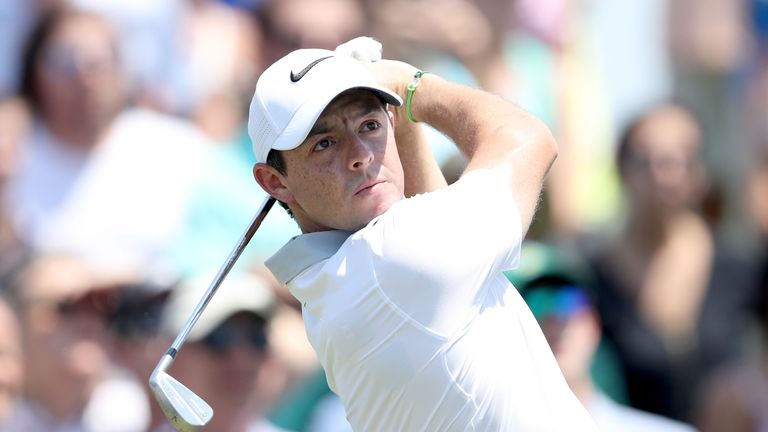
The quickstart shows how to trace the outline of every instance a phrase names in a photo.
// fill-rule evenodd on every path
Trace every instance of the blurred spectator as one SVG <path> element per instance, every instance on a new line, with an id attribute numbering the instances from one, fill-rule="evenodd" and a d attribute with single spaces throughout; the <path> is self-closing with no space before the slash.
<path id="1" fill-rule="evenodd" d="M 762 296 L 757 315 L 759 326 L 753 354 L 744 360 L 723 367 L 712 375 L 701 392 L 695 412 L 695 419 L 702 432 L 747 432 L 768 430 L 768 357 L 768 264 L 763 269 L 761 289 Z"/>
<path id="2" fill-rule="evenodd" d="M 16 314 L 11 305 L 6 299 L 6 295 L 0 295 L 0 431 L 9 432 L 25 430 L 19 416 L 19 406 L 22 396 L 24 368 L 20 325 Z"/>
<path id="3" fill-rule="evenodd" d="M 386 57 L 400 59 L 428 70 L 446 76 L 454 69 L 465 69 L 470 75 L 470 79 L 481 87 L 506 97 L 513 98 L 510 70 L 505 67 L 502 48 L 508 26 L 494 27 L 490 21 L 513 17 L 507 7 L 498 2 L 482 4 L 489 13 L 498 12 L 489 16 L 472 0 L 413 0 L 364 1 L 369 11 L 373 33 L 384 44 Z"/>
<path id="4" fill-rule="evenodd" d="M 140 428 L 136 428 L 134 432 L 153 432 L 165 430 L 170 427 L 160 407 L 153 398 L 147 384 L 150 374 L 170 344 L 169 338 L 159 334 L 159 326 L 162 309 L 174 284 L 151 281 L 138 281 L 118 291 L 114 312 L 110 317 L 110 328 L 115 337 L 114 346 L 114 357 L 116 362 L 126 368 L 138 382 L 143 394 L 142 405 L 133 406 L 134 416 L 142 420 Z"/>
<path id="5" fill-rule="evenodd" d="M 19 420 L 24 426 L 18 429 L 26 432 L 77 431 L 131 431 L 136 417 L 134 409 L 135 395 L 119 383 L 120 372 L 110 361 L 111 338 L 107 326 L 107 319 L 112 312 L 115 290 L 129 278 L 130 274 L 104 273 L 73 256 L 38 256 L 21 271 L 12 292 L 17 302 L 23 333 L 25 390 Z"/>
<path id="6" fill-rule="evenodd" d="M 362 34 L 366 28 L 366 16 L 359 0 L 263 0 L 258 12 L 259 23 L 262 31 L 263 54 L 261 65 L 268 66 L 289 52 L 301 48 L 316 48 L 333 49 L 340 44 Z"/>
<path id="7" fill-rule="evenodd" d="M 686 105 L 700 119 L 703 132 L 701 153 L 710 168 L 713 202 L 717 202 L 716 229 L 723 230 L 723 234 L 737 240 L 747 236 L 742 192 L 745 185 L 744 168 L 750 156 L 745 145 L 743 122 L 745 115 L 746 74 L 754 46 L 750 34 L 750 0 L 677 0 L 668 2 L 668 30 L 669 52 L 674 70 L 673 96 Z"/>
<path id="8" fill-rule="evenodd" d="M 259 28 L 254 17 L 244 12 L 226 5 L 218 0 L 187 0 L 180 33 L 185 36 L 181 50 L 185 57 L 179 68 L 180 79 L 176 78 L 173 82 L 187 82 L 187 86 L 178 93 L 189 99 L 189 115 L 209 137 L 218 142 L 235 139 L 245 123 L 245 116 L 247 112 L 247 102 L 251 97 L 260 68 L 261 44 Z"/>
<path id="9" fill-rule="evenodd" d="M 224 432 L 262 432 L 279 431 L 263 417 L 268 407 L 260 405 L 259 393 L 271 389 L 267 383 L 270 358 L 268 339 L 268 328 L 275 304 L 275 299 L 268 285 L 257 277 L 238 273 L 225 280 L 190 333 L 186 343 L 178 355 L 171 371 L 173 376 L 210 404 L 215 414 L 206 429 Z M 208 287 L 209 280 L 187 280 L 174 290 L 163 308 L 160 330 L 163 335 L 170 339 L 175 337 L 186 322 L 190 314 Z"/>
<path id="10" fill-rule="evenodd" d="M 681 73 L 722 75 L 734 72 L 743 65 L 750 52 L 750 44 L 748 39 L 749 25 L 750 0 L 709 0 L 705 1 L 685 0 L 669 2 L 669 34 L 670 52 Z"/>
<path id="11" fill-rule="evenodd" d="M 590 278 L 587 269 L 574 257 L 563 251 L 542 243 L 528 242 L 523 247 L 524 264 L 518 269 L 508 273 L 508 277 L 518 289 L 541 326 L 568 384 L 590 413 L 601 431 L 610 432 L 648 431 L 663 432 L 681 432 L 694 431 L 691 427 L 665 418 L 618 404 L 597 385 L 591 371 L 597 369 L 605 374 L 605 369 L 616 370 L 613 364 L 605 362 L 597 363 L 596 358 L 601 341 L 600 320 L 591 298 Z"/>
<path id="12" fill-rule="evenodd" d="M 114 0 L 107 2 L 99 0 L 68 0 L 78 7 L 104 15 L 114 22 L 120 35 L 120 47 L 135 103 L 192 119 L 213 141 L 226 141 L 239 131 L 247 111 L 245 103 L 251 95 L 259 67 L 260 44 L 258 28 L 253 17 L 241 9 L 232 7 L 219 0 L 166 0 L 154 1 Z"/>
<path id="13" fill-rule="evenodd" d="M 690 422 L 690 405 L 701 379 L 716 366 L 741 355 L 746 313 L 753 299 L 755 282 L 752 263 L 721 245 L 700 213 L 702 197 L 706 189 L 706 172 L 700 155 L 701 131 L 694 117 L 681 106 L 667 104 L 654 107 L 629 125 L 622 137 L 617 153 L 617 162 L 626 200 L 626 217 L 615 232 L 602 230 L 596 248 L 588 252 L 597 277 L 596 297 L 605 335 L 615 346 L 623 364 L 630 402 L 634 407 Z"/>
<path id="14" fill-rule="evenodd" d="M 118 59 L 116 36 L 111 26 L 100 16 L 70 9 L 56 9 L 42 18 L 32 33 L 26 52 L 23 94 L 28 100 L 34 116 L 34 129 L 23 147 L 19 169 L 10 180 L 6 205 L 13 213 L 13 223 L 23 240 L 42 250 L 71 251 L 102 263 L 135 261 L 137 266 L 159 266 L 176 234 L 191 188 L 198 183 L 198 175 L 206 166 L 209 147 L 200 132 L 185 122 L 145 110 L 128 108 L 123 75 Z"/>
<path id="15" fill-rule="evenodd" d="M 135 431 L 150 432 L 171 431 L 171 427 L 147 385 L 148 377 L 177 334 L 182 325 L 203 293 L 201 289 L 209 280 L 198 277 L 184 278 L 185 282 L 181 285 L 158 281 L 143 281 L 120 291 L 115 312 L 111 320 L 111 328 L 116 336 L 115 353 L 117 362 L 127 368 L 140 383 L 146 404 L 134 406 L 134 412 L 145 421 L 142 428 Z M 252 366 L 258 370 L 258 385 L 254 386 L 249 397 L 236 403 L 233 407 L 271 407 L 282 394 L 287 386 L 293 386 L 292 372 L 283 369 L 307 369 L 306 365 L 298 367 L 289 363 L 306 362 L 309 355 L 315 365 L 314 352 L 308 347 L 300 316 L 291 321 L 282 306 L 271 305 L 270 295 L 261 291 L 268 286 L 268 279 L 261 280 L 261 275 L 256 276 L 231 273 L 213 299 L 223 296 L 224 300 L 215 300 L 210 310 L 206 309 L 201 318 L 203 332 L 212 325 L 226 319 L 226 314 L 234 315 L 243 311 L 268 315 L 268 359 L 262 362 L 255 359 Z M 227 414 L 219 409 L 220 403 L 229 403 L 214 390 L 210 390 L 211 402 L 217 416 Z M 182 365 L 197 370 L 193 363 L 200 360 L 195 359 L 190 361 L 182 360 Z M 189 342 L 198 347 L 190 350 L 201 352 L 196 336 Z M 211 387 L 210 383 L 195 384 L 194 390 Z M 225 427 L 221 422 L 206 428 L 214 431 L 216 426 Z M 182 357 L 187 356 L 187 345 L 183 345 Z M 247 392 L 239 385 L 233 389 L 239 392 Z M 173 303 L 167 303 L 172 292 L 174 297 Z M 175 376 L 178 365 L 170 372 Z M 178 377 L 186 386 L 191 384 Z M 303 343 L 307 348 L 295 348 Z M 241 292 L 235 293 L 228 292 L 235 289 Z M 171 314 L 175 322 L 169 322 Z M 254 288 L 257 295 L 251 295 Z M 145 408 L 147 415 L 143 416 Z"/>
<path id="16" fill-rule="evenodd" d="M 97 0 L 54 0 L 79 10 L 88 11 L 106 18 L 115 25 L 114 30 L 119 33 L 117 41 L 126 81 L 131 93 L 142 106 L 150 106 L 165 111 L 173 111 L 180 106 L 179 97 L 185 97 L 176 93 L 183 84 L 173 82 L 173 78 L 178 72 L 183 52 L 179 49 L 184 38 L 181 32 L 181 20 L 187 0 L 113 0 L 108 2 Z"/>
<path id="17" fill-rule="evenodd" d="M 8 181 L 18 168 L 18 162 L 22 144 L 30 126 L 29 114 L 26 105 L 19 98 L 9 97 L 0 99 L 0 288 L 7 283 L 6 279 L 21 263 L 26 253 L 25 248 L 18 234 L 13 227 L 10 218 L 11 211 L 1 199 L 6 195 Z"/>

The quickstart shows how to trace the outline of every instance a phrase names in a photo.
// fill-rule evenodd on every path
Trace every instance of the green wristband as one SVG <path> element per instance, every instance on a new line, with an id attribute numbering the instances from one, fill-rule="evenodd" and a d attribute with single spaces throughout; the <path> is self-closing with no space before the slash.
<path id="1" fill-rule="evenodd" d="M 411 106 L 413 95 L 418 86 L 422 76 L 429 72 L 426 71 L 418 71 L 414 76 L 412 81 L 407 85 L 407 90 L 405 106 L 405 110 L 408 118 L 413 124 L 418 122 L 413 116 L 411 110 Z"/>

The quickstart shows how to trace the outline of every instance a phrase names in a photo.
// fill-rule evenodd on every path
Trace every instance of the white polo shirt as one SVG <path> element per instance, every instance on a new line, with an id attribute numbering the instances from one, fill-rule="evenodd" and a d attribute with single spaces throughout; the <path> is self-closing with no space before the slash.
<path id="1" fill-rule="evenodd" d="M 492 170 L 471 171 L 448 188 L 402 200 L 356 233 L 333 231 L 305 234 L 294 238 L 266 262 L 268 267 L 302 304 L 306 332 L 326 372 L 330 388 L 340 396 L 355 431 L 595 431 L 593 421 L 568 387 L 538 324 L 517 291 L 501 272 L 517 265 L 522 239 L 520 217 L 508 188 Z"/>

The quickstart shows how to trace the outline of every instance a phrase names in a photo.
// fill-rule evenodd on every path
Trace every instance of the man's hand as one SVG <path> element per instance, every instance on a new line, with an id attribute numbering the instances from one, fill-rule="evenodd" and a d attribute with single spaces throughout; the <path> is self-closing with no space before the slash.
<path id="1" fill-rule="evenodd" d="M 383 47 L 380 42 L 370 37 L 362 36 L 341 44 L 334 49 L 336 53 L 350 56 L 362 62 L 375 62 L 381 60 Z"/>
<path id="2" fill-rule="evenodd" d="M 382 85 L 394 91 L 405 101 L 407 90 L 407 85 L 413 78 L 418 69 L 404 62 L 391 60 L 382 60 L 382 44 L 373 38 L 361 36 L 344 43 L 336 47 L 335 52 L 341 54 L 348 55 L 360 61 L 369 68 L 378 82 Z"/>
<path id="3" fill-rule="evenodd" d="M 381 60 L 374 63 L 368 63 L 367 66 L 379 83 L 397 93 L 403 99 L 403 105 L 399 107 L 391 107 L 395 115 L 396 125 L 401 125 L 409 121 L 405 113 L 405 104 L 407 93 L 407 86 L 413 79 L 415 74 L 420 70 L 415 67 L 405 62 L 390 60 Z"/>
<path id="4" fill-rule="evenodd" d="M 374 63 L 368 63 L 367 66 L 379 83 L 396 92 L 405 100 L 406 93 L 408 84 L 419 70 L 415 67 L 407 63 L 400 61 L 383 59 Z"/>

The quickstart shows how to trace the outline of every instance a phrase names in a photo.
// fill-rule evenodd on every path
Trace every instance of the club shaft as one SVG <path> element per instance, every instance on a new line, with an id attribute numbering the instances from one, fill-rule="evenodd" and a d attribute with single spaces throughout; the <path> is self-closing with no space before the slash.
<path id="1" fill-rule="evenodd" d="M 168 352 L 173 358 L 187 339 L 189 333 L 196 323 L 206 307 L 229 272 L 259 227 L 269 211 L 275 202 L 274 198 L 268 196 L 264 201 L 248 227 L 216 275 L 203 296 L 189 317 L 187 321 L 169 348 Z M 165 364 L 166 368 L 171 364 Z"/>

